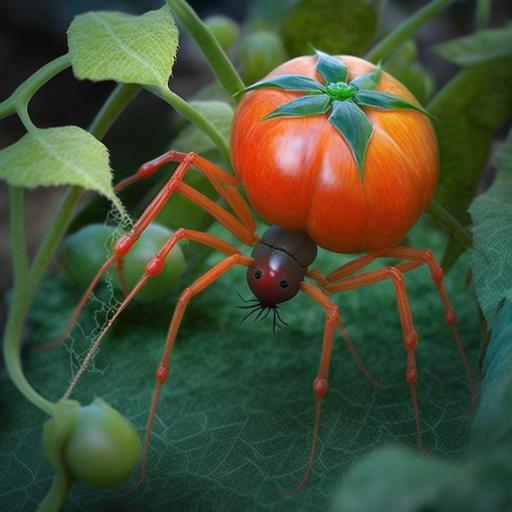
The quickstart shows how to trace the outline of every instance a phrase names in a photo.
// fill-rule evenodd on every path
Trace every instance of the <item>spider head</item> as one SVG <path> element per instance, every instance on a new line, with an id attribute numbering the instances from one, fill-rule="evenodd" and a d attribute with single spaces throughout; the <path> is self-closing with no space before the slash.
<path id="1" fill-rule="evenodd" d="M 247 270 L 247 280 L 250 288 L 261 305 L 267 307 L 271 307 L 288 300 L 295 296 L 299 290 L 300 284 L 304 277 L 305 269 L 292 257 L 284 251 L 259 243 L 255 247 L 252 253 L 254 264 Z"/>

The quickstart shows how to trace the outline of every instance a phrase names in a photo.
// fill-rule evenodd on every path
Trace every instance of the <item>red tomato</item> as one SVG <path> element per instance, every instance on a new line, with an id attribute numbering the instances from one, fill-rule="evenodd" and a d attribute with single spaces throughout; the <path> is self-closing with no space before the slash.
<path id="1" fill-rule="evenodd" d="M 305 231 L 318 245 L 332 251 L 343 253 L 363 252 L 374 253 L 393 246 L 401 240 L 430 203 L 438 178 L 438 149 L 432 125 L 424 114 L 410 110 L 386 111 L 363 107 L 373 126 L 373 132 L 366 153 L 364 176 L 362 181 L 348 145 L 340 134 L 328 121 L 328 115 L 316 115 L 308 117 L 280 117 L 262 121 L 263 117 L 281 105 L 305 94 L 274 89 L 257 89 L 246 95 L 235 112 L 231 143 L 234 167 L 241 179 L 251 205 L 267 222 L 295 231 Z M 297 74 L 311 77 L 323 82 L 315 70 L 317 58 L 307 56 L 291 60 L 278 67 L 269 75 Z M 388 92 L 418 105 L 416 99 L 402 84 L 384 71 L 376 91 Z M 375 69 L 374 65 L 360 58 L 341 55 L 340 60 L 349 68 L 349 80 Z"/>

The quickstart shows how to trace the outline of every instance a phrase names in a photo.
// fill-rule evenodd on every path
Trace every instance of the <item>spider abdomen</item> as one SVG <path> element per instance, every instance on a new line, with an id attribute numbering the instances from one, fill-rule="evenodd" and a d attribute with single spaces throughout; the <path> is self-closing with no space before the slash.
<path id="1" fill-rule="evenodd" d="M 234 166 L 241 179 L 251 205 L 270 224 L 276 224 L 289 230 L 306 232 L 316 244 L 329 250 L 342 253 L 367 252 L 373 253 L 395 246 L 414 224 L 430 202 L 437 182 L 438 170 L 438 151 L 434 131 L 427 116 L 414 110 L 383 110 L 365 107 L 365 112 L 374 129 L 367 148 L 362 176 L 346 141 L 330 123 L 326 114 L 297 117 L 277 117 L 264 120 L 265 116 L 284 104 L 300 97 L 305 93 L 270 89 L 258 89 L 247 94 L 239 105 L 234 117 L 231 146 Z M 297 74 L 321 80 L 315 69 L 316 57 L 300 57 L 287 62 L 272 72 L 269 76 Z M 413 96 L 403 85 L 384 71 L 376 91 L 393 94 L 418 105 Z M 343 56 L 342 61 L 348 67 L 350 79 L 376 69 L 374 65 L 359 58 Z"/>

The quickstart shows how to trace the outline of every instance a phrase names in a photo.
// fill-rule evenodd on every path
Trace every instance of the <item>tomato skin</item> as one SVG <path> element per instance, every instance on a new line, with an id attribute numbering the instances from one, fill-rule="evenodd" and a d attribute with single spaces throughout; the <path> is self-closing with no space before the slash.
<path id="1" fill-rule="evenodd" d="M 346 142 L 324 115 L 294 118 L 284 117 L 262 121 L 263 117 L 281 105 L 303 95 L 277 89 L 261 89 L 246 94 L 235 113 L 231 142 L 234 167 L 241 179 L 251 205 L 268 222 L 294 231 L 305 231 L 319 245 L 329 250 L 342 253 L 366 252 L 377 253 L 398 243 L 417 220 L 430 203 L 438 178 L 438 149 L 432 125 L 425 115 L 411 110 L 385 111 L 363 108 L 375 128 L 366 153 L 364 181 L 360 179 L 354 159 Z M 298 57 L 276 68 L 269 76 L 284 74 L 300 74 L 322 80 L 315 70 L 316 57 Z M 388 73 L 384 72 L 376 90 L 391 93 L 417 103 L 411 93 Z M 357 57 L 341 56 L 342 61 L 349 69 L 349 80 L 374 69 L 374 65 Z"/>

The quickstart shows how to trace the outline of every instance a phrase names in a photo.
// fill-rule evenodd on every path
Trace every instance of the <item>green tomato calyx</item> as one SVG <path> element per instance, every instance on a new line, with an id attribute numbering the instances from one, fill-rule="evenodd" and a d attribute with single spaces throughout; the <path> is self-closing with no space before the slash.
<path id="1" fill-rule="evenodd" d="M 357 90 L 357 88 L 345 82 L 332 82 L 327 85 L 326 90 L 328 95 L 335 100 L 342 101 L 348 100 L 352 98 Z"/>

